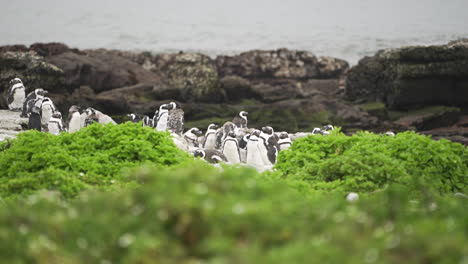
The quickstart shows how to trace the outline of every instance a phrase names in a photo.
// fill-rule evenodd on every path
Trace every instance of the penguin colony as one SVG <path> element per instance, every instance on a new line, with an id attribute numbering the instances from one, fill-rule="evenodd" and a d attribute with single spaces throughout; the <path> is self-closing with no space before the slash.
<path id="1" fill-rule="evenodd" d="M 184 111 L 174 102 L 160 105 L 152 117 L 146 115 L 142 116 L 134 113 L 127 115 L 130 120 L 135 123 L 142 122 L 143 126 L 151 127 L 158 131 L 169 131 L 172 135 L 174 143 L 180 148 L 211 163 L 247 164 L 261 171 L 272 167 L 275 163 L 279 152 L 286 150 L 293 144 L 288 132 L 275 132 L 271 126 L 265 126 L 260 129 L 248 128 L 248 112 L 242 111 L 230 121 L 220 126 L 211 123 L 204 134 L 199 128 L 190 128 L 184 134 Z M 58 135 L 62 132 L 73 133 L 93 123 L 108 124 L 108 123 L 117 124 L 111 117 L 95 109 L 90 107 L 81 112 L 79 106 L 73 105 L 69 108 L 68 119 L 64 124 L 62 114 L 58 111 L 50 98 L 46 97 L 47 91 L 41 88 L 36 89 L 26 95 L 26 89 L 19 77 L 10 81 L 8 90 L 5 96 L 9 109 L 13 111 L 21 111 L 20 117 L 28 118 L 28 129 L 33 129 Z M 327 125 L 322 128 L 314 128 L 311 134 L 327 135 L 335 128 L 331 125 Z M 387 136 L 394 136 L 394 132 L 386 132 Z"/>

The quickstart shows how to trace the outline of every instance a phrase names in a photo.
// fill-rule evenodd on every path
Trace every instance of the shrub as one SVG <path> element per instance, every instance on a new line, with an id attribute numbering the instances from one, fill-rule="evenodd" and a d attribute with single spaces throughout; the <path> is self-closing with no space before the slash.
<path id="1" fill-rule="evenodd" d="M 419 135 L 413 132 L 400 133 L 394 137 L 362 132 L 350 137 L 335 131 L 334 135 L 326 136 L 317 135 L 299 139 L 295 141 L 290 150 L 280 152 L 276 168 L 279 176 L 307 182 L 313 189 L 324 190 L 371 192 L 384 188 L 392 183 L 400 183 L 412 186 L 412 190 L 430 189 L 436 190 L 441 193 L 446 193 L 466 190 L 468 182 L 468 149 L 462 145 L 445 140 L 435 141 L 426 136 Z"/>
<path id="2" fill-rule="evenodd" d="M 221 171 L 201 161 L 195 161 L 172 169 L 143 169 L 133 173 L 132 177 L 143 183 L 140 188 L 113 193 L 84 192 L 75 199 L 65 202 L 52 192 L 42 192 L 19 201 L 8 201 L 0 206 L 0 254 L 4 263 L 290 263 L 396 263 L 461 263 L 466 257 L 468 218 L 465 199 L 460 197 L 440 198 L 432 196 L 420 201 L 409 201 L 405 186 L 393 186 L 384 191 L 354 203 L 347 203 L 342 196 L 331 194 L 312 197 L 302 194 L 278 180 L 261 177 L 252 169 L 226 167 Z"/>
<path id="3" fill-rule="evenodd" d="M 189 159 L 189 155 L 178 149 L 172 142 L 168 133 L 156 132 L 150 128 L 141 126 L 141 124 L 126 123 L 119 125 L 92 125 L 74 133 L 63 133 L 59 136 L 33 131 L 29 131 L 19 134 L 18 138 L 1 145 L 0 158 L 0 197 L 26 195 L 40 189 L 58 190 L 66 197 L 74 197 L 82 190 L 93 186 L 100 187 L 127 184 L 127 180 L 122 178 L 121 170 L 147 164 L 164 167 L 180 163 Z"/>

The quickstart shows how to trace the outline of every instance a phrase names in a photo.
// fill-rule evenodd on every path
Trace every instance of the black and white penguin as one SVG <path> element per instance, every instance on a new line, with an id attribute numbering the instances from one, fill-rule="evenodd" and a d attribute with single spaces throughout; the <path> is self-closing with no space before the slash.
<path id="1" fill-rule="evenodd" d="M 215 124 L 210 124 L 207 129 L 204 140 L 203 144 L 203 148 L 206 149 L 215 149 L 216 147 L 216 142 L 217 138 L 216 134 L 218 130 L 219 127 Z"/>
<path id="2" fill-rule="evenodd" d="M 217 133 L 216 148 L 221 150 L 222 144 L 229 133 L 229 132 L 233 131 L 237 136 L 238 132 L 238 127 L 232 122 L 227 121 L 218 131 Z"/>
<path id="3" fill-rule="evenodd" d="M 222 152 L 227 159 L 228 163 L 236 164 L 241 162 L 241 157 L 240 155 L 238 142 L 235 134 L 232 130 L 225 139 L 223 143 L 222 150 Z"/>
<path id="4" fill-rule="evenodd" d="M 199 146 L 198 136 L 202 135 L 202 131 L 197 128 L 191 128 L 185 133 L 184 134 L 184 138 L 187 143 L 187 145 L 189 146 L 189 150 L 191 148 L 198 148 Z"/>
<path id="5" fill-rule="evenodd" d="M 259 144 L 262 144 L 259 137 L 261 132 L 259 131 L 261 130 L 254 130 L 251 134 L 248 140 L 246 147 L 246 159 L 245 163 L 256 168 L 263 168 L 264 164 L 264 162 L 261 156 L 261 154 L 259 150 Z"/>
<path id="6" fill-rule="evenodd" d="M 195 157 L 199 157 L 210 163 L 214 164 L 222 162 L 227 162 L 227 160 L 225 156 L 220 151 L 214 150 L 208 150 L 198 149 L 194 151 L 193 154 Z"/>
<path id="7" fill-rule="evenodd" d="M 242 111 L 231 121 L 239 128 L 247 128 L 248 120 L 247 118 L 248 112 L 244 111 Z"/>
<path id="8" fill-rule="evenodd" d="M 280 152 L 281 151 L 288 149 L 292 144 L 292 142 L 288 133 L 283 131 L 280 135 L 279 137 L 278 144 L 280 148 Z"/>
<path id="9" fill-rule="evenodd" d="M 158 121 L 159 112 L 160 111 L 156 110 L 154 115 L 152 119 L 153 128 L 156 128 Z"/>
<path id="10" fill-rule="evenodd" d="M 26 99 L 26 94 L 25 90 L 26 90 L 22 82 L 19 78 L 15 78 L 9 82 L 9 88 L 6 94 L 6 99 L 8 106 L 9 110 L 16 111 L 21 111 L 24 103 Z"/>
<path id="11" fill-rule="evenodd" d="M 140 122 L 142 119 L 142 117 L 140 115 L 133 113 L 129 114 L 127 116 L 130 120 L 131 122 L 136 123 Z"/>
<path id="12" fill-rule="evenodd" d="M 161 105 L 158 112 L 157 123 L 156 127 L 157 131 L 166 131 L 167 129 L 168 118 L 169 112 L 171 105 L 167 104 L 162 104 L 164 105 Z"/>
<path id="13" fill-rule="evenodd" d="M 44 97 L 48 92 L 45 90 L 41 88 L 38 88 L 28 94 L 23 104 L 22 112 L 20 116 L 23 117 L 28 117 L 29 113 L 30 113 L 32 108 L 36 102 L 36 99 L 40 98 L 44 98 Z"/>
<path id="14" fill-rule="evenodd" d="M 46 128 L 48 127 L 49 119 L 52 118 L 53 115 L 56 110 L 56 109 L 51 99 L 47 97 L 44 97 L 43 101 L 42 99 L 41 112 L 41 123 L 44 128 Z"/>
<path id="15" fill-rule="evenodd" d="M 317 128 L 317 127 L 313 129 L 312 134 L 313 135 L 318 135 L 316 134 L 324 135 L 328 135 L 331 133 L 327 131 L 320 128 Z"/>
<path id="16" fill-rule="evenodd" d="M 42 97 L 41 99 L 40 97 L 36 99 L 35 102 L 32 107 L 28 118 L 28 129 L 32 129 L 40 131 L 42 131 L 41 120 L 41 113 Z"/>
<path id="17" fill-rule="evenodd" d="M 88 113 L 88 115 L 87 119 L 92 119 L 97 121 L 97 123 L 102 124 L 109 124 L 107 123 L 117 124 L 111 117 L 105 114 L 100 111 L 93 108 L 89 108 L 84 111 Z"/>
<path id="18" fill-rule="evenodd" d="M 384 134 L 387 136 L 395 136 L 395 133 L 391 131 L 388 131 Z"/>
<path id="19" fill-rule="evenodd" d="M 334 129 L 333 125 L 332 125 L 328 124 L 330 125 L 325 125 L 323 128 L 324 131 L 333 131 Z"/>
<path id="20" fill-rule="evenodd" d="M 176 103 L 174 102 L 170 102 L 169 104 L 170 106 L 168 115 L 167 126 L 167 130 L 168 130 L 172 133 L 174 133 L 180 135 L 183 133 L 184 127 L 184 111 L 178 107 Z"/>
<path id="21" fill-rule="evenodd" d="M 143 120 L 143 126 L 153 127 L 153 121 L 149 116 L 145 115 L 142 120 Z"/>
<path id="22" fill-rule="evenodd" d="M 74 105 L 72 105 L 69 110 L 68 122 L 68 131 L 69 133 L 73 133 L 80 130 L 82 126 L 81 117 L 78 106 Z"/>
<path id="23" fill-rule="evenodd" d="M 264 143 L 259 145 L 259 149 L 262 154 L 262 157 L 264 161 L 264 164 L 268 166 L 276 163 L 276 158 L 278 154 L 280 147 L 279 148 L 278 142 L 279 138 L 277 136 L 274 132 L 273 128 L 269 126 L 267 126 L 262 128 L 260 135 L 261 142 Z"/>
<path id="24" fill-rule="evenodd" d="M 49 133 L 54 135 L 58 135 L 63 131 L 65 131 L 62 120 L 62 116 L 60 112 L 56 111 L 55 111 L 52 116 L 49 120 L 47 127 L 48 127 L 48 131 Z"/>

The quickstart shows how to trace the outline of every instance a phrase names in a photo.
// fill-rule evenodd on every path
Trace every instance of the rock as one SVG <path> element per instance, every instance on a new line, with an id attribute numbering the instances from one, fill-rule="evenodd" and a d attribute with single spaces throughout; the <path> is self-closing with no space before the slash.
<path id="1" fill-rule="evenodd" d="M 0 49 L 0 53 L 9 52 L 7 51 L 14 52 L 25 52 L 29 51 L 28 47 L 27 47 L 24 45 L 9 45 L 5 46 L 1 46 Z"/>
<path id="2" fill-rule="evenodd" d="M 77 49 L 71 49 L 66 45 L 62 43 L 59 43 L 54 42 L 50 43 L 35 43 L 30 46 L 29 50 L 32 50 L 36 52 L 41 56 L 47 57 L 48 56 L 52 56 L 59 55 L 66 52 L 71 52 L 83 55 L 85 55 L 85 53 L 80 51 Z"/>
<path id="3" fill-rule="evenodd" d="M 254 99 L 261 99 L 261 95 L 256 92 L 249 81 L 241 77 L 237 76 L 227 76 L 220 79 L 220 84 L 222 88 L 225 92 L 229 102 L 237 102 L 247 98 Z"/>
<path id="4" fill-rule="evenodd" d="M 8 51 L 6 52 L 0 53 L 0 91 L 2 93 L 8 89 L 8 84 L 10 80 L 16 77 L 22 79 L 28 92 L 29 92 L 37 88 L 43 88 L 49 91 L 53 91 L 61 88 L 64 82 L 64 74 L 62 70 L 55 66 L 46 62 L 42 56 L 37 55 L 37 53 L 33 51 L 23 52 L 12 52 Z M 1 108 L 7 108 L 6 102 L 1 97 Z"/>
<path id="5" fill-rule="evenodd" d="M 27 127 L 28 123 L 28 119 L 26 118 L 19 118 L 20 112 L 18 112 L 7 110 L 0 110 L 0 141 L 2 141 L 8 138 L 15 138 L 18 133 L 22 131 Z"/>
<path id="6" fill-rule="evenodd" d="M 88 51 L 85 55 L 78 54 L 70 51 L 45 58 L 48 62 L 55 65 L 64 71 L 66 80 L 66 85 L 71 89 L 86 85 L 92 88 L 96 93 L 133 85 L 140 83 L 158 83 L 162 79 L 157 74 L 150 72 L 144 69 L 136 63 L 126 58 L 114 54 L 105 50 Z"/>
<path id="7" fill-rule="evenodd" d="M 446 127 L 451 126 L 457 123 L 462 114 L 461 109 L 453 107 L 446 107 L 441 106 L 437 107 L 431 107 L 411 112 L 406 114 L 402 117 L 395 121 L 394 123 L 403 127 L 413 127 L 418 130 L 429 130 L 434 129 L 440 127 Z"/>
<path id="8" fill-rule="evenodd" d="M 409 47 L 379 51 L 375 56 L 362 59 L 359 64 L 351 69 L 348 74 L 346 93 L 348 99 L 366 101 L 383 100 L 390 109 L 407 109 L 430 105 L 438 105 L 461 106 L 468 104 L 468 45 L 464 42 L 455 42 L 447 45 L 422 47 Z"/>

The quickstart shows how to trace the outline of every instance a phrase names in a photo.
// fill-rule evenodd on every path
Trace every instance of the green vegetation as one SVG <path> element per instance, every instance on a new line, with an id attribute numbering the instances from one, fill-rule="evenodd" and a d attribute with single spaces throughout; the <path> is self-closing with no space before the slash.
<path id="1" fill-rule="evenodd" d="M 396 136 L 392 137 L 363 132 L 350 137 L 336 131 L 333 136 L 311 136 L 297 140 L 288 151 L 280 152 L 276 166 L 278 174 L 282 177 L 304 181 L 317 190 L 333 190 L 363 192 L 371 192 L 383 189 L 391 183 L 398 183 L 405 184 L 415 191 L 428 188 L 436 190 L 441 193 L 448 193 L 467 190 L 468 180 L 468 151 L 466 147 L 446 140 L 434 141 L 428 137 L 419 135 L 413 132 L 400 133 Z"/>
<path id="2" fill-rule="evenodd" d="M 66 197 L 72 197 L 76 195 L 82 190 L 95 186 L 100 187 L 116 186 L 128 183 L 126 179 L 122 178 L 122 169 L 148 164 L 155 166 L 168 166 L 180 163 L 188 159 L 189 155 L 179 150 L 172 142 L 168 133 L 159 133 L 150 128 L 141 126 L 141 124 L 126 123 L 121 125 L 93 125 L 73 134 L 63 133 L 59 136 L 33 131 L 29 131 L 19 134 L 18 138 L 0 146 L 2 150 L 0 154 L 0 196 L 5 198 L 11 196 L 26 195 L 40 189 L 57 190 Z"/>
<path id="3" fill-rule="evenodd" d="M 76 133 L 54 136 L 31 131 L 20 134 L 19 139 L 0 143 L 0 185 L 1 195 L 0 204 L 0 253 L 2 262 L 15 263 L 248 263 L 465 263 L 468 257 L 468 198 L 455 192 L 468 193 L 468 150 L 464 146 L 444 140 L 434 141 L 427 137 L 408 132 L 393 137 L 363 133 L 348 137 L 335 130 L 331 136 L 311 136 L 296 140 L 290 150 L 281 152 L 275 171 L 261 174 L 250 168 L 227 166 L 217 168 L 177 150 L 167 133 L 159 133 L 138 124 L 128 123 L 120 125 L 94 125 Z M 359 192 L 360 200 L 348 203 L 344 196 L 350 191 Z"/>
<path id="4" fill-rule="evenodd" d="M 52 193 L 40 193 L 18 202 L 6 202 L 0 211 L 0 253 L 5 263 L 305 263 L 311 260 L 318 263 L 460 263 L 466 258 L 468 221 L 466 199 L 461 197 L 440 198 L 428 196 L 419 201 L 410 201 L 404 187 L 392 187 L 388 191 L 363 199 L 357 203 L 349 203 L 335 193 L 312 197 L 300 193 L 281 182 L 262 177 L 252 169 L 226 167 L 222 171 L 198 160 L 186 166 L 162 170 L 143 169 L 132 174 L 144 187 L 117 193 L 84 193 L 77 198 L 65 204 Z"/>

